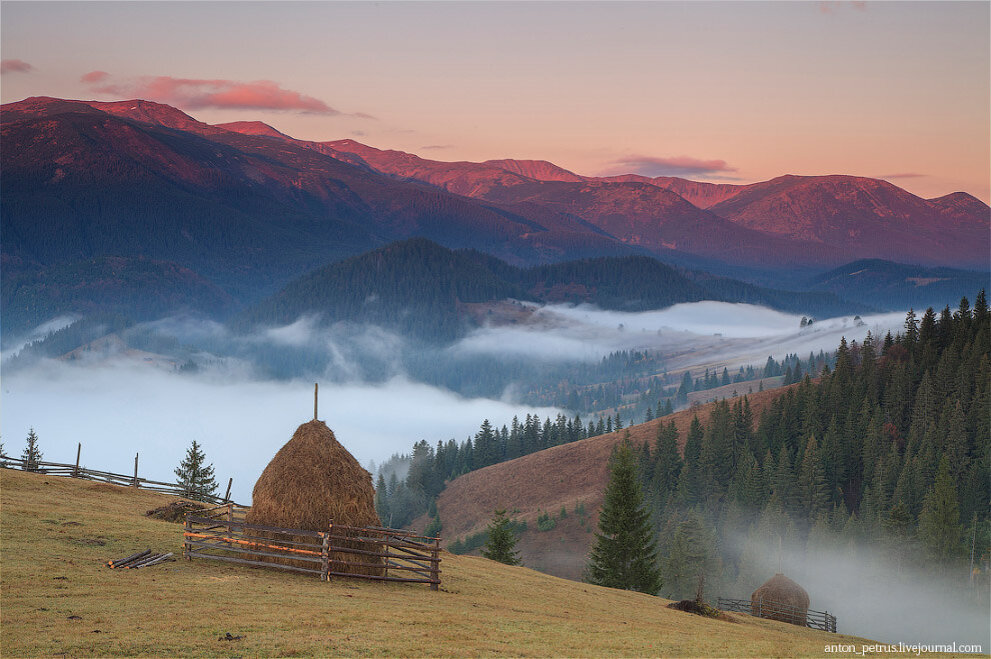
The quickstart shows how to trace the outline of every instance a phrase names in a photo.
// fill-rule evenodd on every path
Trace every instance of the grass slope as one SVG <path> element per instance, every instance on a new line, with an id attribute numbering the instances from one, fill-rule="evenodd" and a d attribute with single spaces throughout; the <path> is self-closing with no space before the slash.
<path id="1" fill-rule="evenodd" d="M 480 558 L 444 555 L 442 591 L 430 592 L 427 587 L 342 580 L 325 583 L 305 576 L 199 560 L 174 562 L 139 570 L 108 570 L 103 562 L 143 549 L 180 552 L 181 526 L 144 517 L 143 512 L 175 498 L 78 480 L 4 470 L 0 474 L 2 565 L 0 581 L 3 621 L 0 637 L 3 656 L 447 656 L 507 655 L 527 656 L 821 656 L 826 643 L 862 643 L 859 639 L 734 615 L 734 623 L 703 618 L 665 608 L 666 600 L 568 581 L 523 568 L 509 567 Z M 243 637 L 237 641 L 218 640 L 227 633 Z"/>

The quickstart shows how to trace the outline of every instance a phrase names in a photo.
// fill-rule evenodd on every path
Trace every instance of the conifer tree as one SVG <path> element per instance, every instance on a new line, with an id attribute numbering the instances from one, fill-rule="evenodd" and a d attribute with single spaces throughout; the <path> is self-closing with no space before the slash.
<path id="1" fill-rule="evenodd" d="M 935 481 L 926 494 L 919 517 L 919 536 L 928 552 L 933 558 L 942 561 L 955 556 L 959 551 L 962 530 L 960 525 L 959 506 L 955 487 L 950 470 L 949 460 L 944 456 L 940 461 Z"/>
<path id="2" fill-rule="evenodd" d="M 380 520 L 387 524 L 390 522 L 390 510 L 388 492 L 386 483 L 383 472 L 380 471 L 376 481 L 374 501 L 376 512 Z"/>
<path id="3" fill-rule="evenodd" d="M 39 465 L 43 458 L 42 452 L 38 446 L 38 437 L 32 426 L 29 430 L 26 440 L 26 446 L 22 454 L 21 458 L 24 462 L 24 470 L 29 471 L 38 471 Z"/>
<path id="4" fill-rule="evenodd" d="M 810 525 L 822 513 L 828 510 L 829 504 L 829 493 L 815 437 L 809 436 L 799 471 L 798 486 L 801 505 Z"/>
<path id="5" fill-rule="evenodd" d="M 664 588 L 666 595 L 673 599 L 683 599 L 694 594 L 699 583 L 704 581 L 716 561 L 714 543 L 698 515 L 690 512 L 676 527 L 665 561 L 664 580 Z"/>
<path id="6" fill-rule="evenodd" d="M 215 495 L 218 487 L 214 477 L 214 468 L 212 464 L 206 466 L 206 456 L 194 439 L 179 467 L 174 470 L 177 477 L 177 485 L 189 499 L 205 500 L 209 496 Z"/>
<path id="7" fill-rule="evenodd" d="M 482 555 L 486 558 L 509 565 L 522 565 L 519 554 L 515 549 L 517 540 L 512 521 L 506 517 L 506 509 L 495 510 L 492 520 L 487 528 L 488 539 L 481 551 Z"/>
<path id="8" fill-rule="evenodd" d="M 661 577 L 657 562 L 657 551 L 650 520 L 650 513 L 645 509 L 634 456 L 630 447 L 624 443 L 615 453 L 611 462 L 610 475 L 599 520 L 599 528 L 586 570 L 587 580 L 598 585 L 655 594 L 661 587 Z"/>
<path id="9" fill-rule="evenodd" d="M 654 453 L 654 466 L 652 480 L 653 488 L 660 497 L 660 501 L 664 502 L 676 486 L 682 467 L 682 459 L 677 450 L 678 430 L 672 419 L 668 425 L 659 427 Z"/>

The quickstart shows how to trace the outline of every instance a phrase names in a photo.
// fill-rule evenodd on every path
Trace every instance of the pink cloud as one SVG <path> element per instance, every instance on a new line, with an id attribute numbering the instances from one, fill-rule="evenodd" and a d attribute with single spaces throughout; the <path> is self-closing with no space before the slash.
<path id="1" fill-rule="evenodd" d="M 144 77 L 124 84 L 110 83 L 94 87 L 93 91 L 103 94 L 143 98 L 189 109 L 209 108 L 296 111 L 334 116 L 344 114 L 319 99 L 280 87 L 276 82 L 265 80 L 247 82 L 219 79 L 190 79 L 167 76 Z M 93 83 L 104 82 L 108 76 L 95 76 L 98 72 L 94 72 L 86 76 L 94 75 Z M 347 115 L 362 118 L 375 118 L 363 113 Z"/>
<path id="2" fill-rule="evenodd" d="M 657 157 L 638 155 L 630 155 L 610 162 L 605 175 L 630 174 L 638 174 L 649 177 L 668 176 L 704 175 L 727 172 L 737 172 L 736 168 L 730 166 L 723 160 L 704 160 L 688 156 L 664 157 Z"/>
<path id="3" fill-rule="evenodd" d="M 97 71 L 92 71 L 81 76 L 80 81 L 89 84 L 96 84 L 105 81 L 109 76 L 108 72 L 95 70 Z"/>
<path id="4" fill-rule="evenodd" d="M 0 74 L 4 74 L 17 72 L 26 73 L 33 70 L 33 66 L 19 59 L 4 59 L 0 61 Z"/>

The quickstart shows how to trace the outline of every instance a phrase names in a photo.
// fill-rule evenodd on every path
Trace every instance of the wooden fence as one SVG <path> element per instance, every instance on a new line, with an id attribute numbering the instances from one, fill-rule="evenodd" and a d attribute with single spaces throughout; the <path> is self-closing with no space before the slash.
<path id="1" fill-rule="evenodd" d="M 827 612 L 810 610 L 804 611 L 802 609 L 779 602 L 761 599 L 756 602 L 750 600 L 718 598 L 717 605 L 720 610 L 741 612 L 757 617 L 778 620 L 835 633 L 837 629 L 837 618 Z"/>
<path id="2" fill-rule="evenodd" d="M 440 582 L 440 538 L 421 536 L 409 531 L 372 527 L 353 527 L 329 523 L 326 531 L 291 529 L 244 523 L 245 515 L 249 509 L 235 504 L 228 504 L 186 515 L 183 556 L 188 560 L 197 557 L 295 571 L 314 575 L 325 581 L 334 576 L 396 582 L 429 584 L 431 590 L 438 590 Z"/>
<path id="3" fill-rule="evenodd" d="M 233 478 L 229 479 L 226 495 L 222 497 L 206 494 L 191 494 L 174 483 L 155 481 L 138 476 L 138 455 L 135 456 L 135 466 L 133 475 L 126 475 L 79 467 L 79 453 L 77 450 L 77 463 L 67 464 L 42 461 L 38 461 L 29 469 L 26 460 L 0 455 L 0 466 L 49 475 L 100 481 L 122 486 L 133 487 L 161 493 L 171 494 L 201 500 L 209 503 L 222 504 L 230 502 L 229 496 Z"/>

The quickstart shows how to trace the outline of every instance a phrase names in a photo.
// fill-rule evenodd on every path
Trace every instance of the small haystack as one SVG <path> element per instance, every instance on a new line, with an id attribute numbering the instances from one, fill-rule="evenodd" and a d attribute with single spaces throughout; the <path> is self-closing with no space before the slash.
<path id="1" fill-rule="evenodd" d="M 247 523 L 276 527 L 320 531 L 327 531 L 331 524 L 360 527 L 382 525 L 374 509 L 374 491 L 371 476 L 337 440 L 333 432 L 322 421 L 314 420 L 300 426 L 289 441 L 278 452 L 265 469 L 253 489 L 252 506 L 245 519 Z M 344 571 L 366 574 L 381 574 L 381 568 L 348 568 L 335 562 L 378 563 L 378 558 L 351 554 L 331 554 L 331 572 Z M 346 546 L 367 551 L 378 551 L 378 546 L 358 541 L 346 542 Z M 292 563 L 284 559 L 270 559 L 276 562 Z M 344 534 L 335 530 L 334 535 Z M 312 568 L 310 564 L 300 565 Z"/>
<path id="2" fill-rule="evenodd" d="M 782 621 L 802 626 L 807 626 L 807 613 L 810 601 L 808 594 L 802 587 L 781 573 L 778 573 L 753 592 L 751 599 L 751 614 L 758 617 Z"/>

